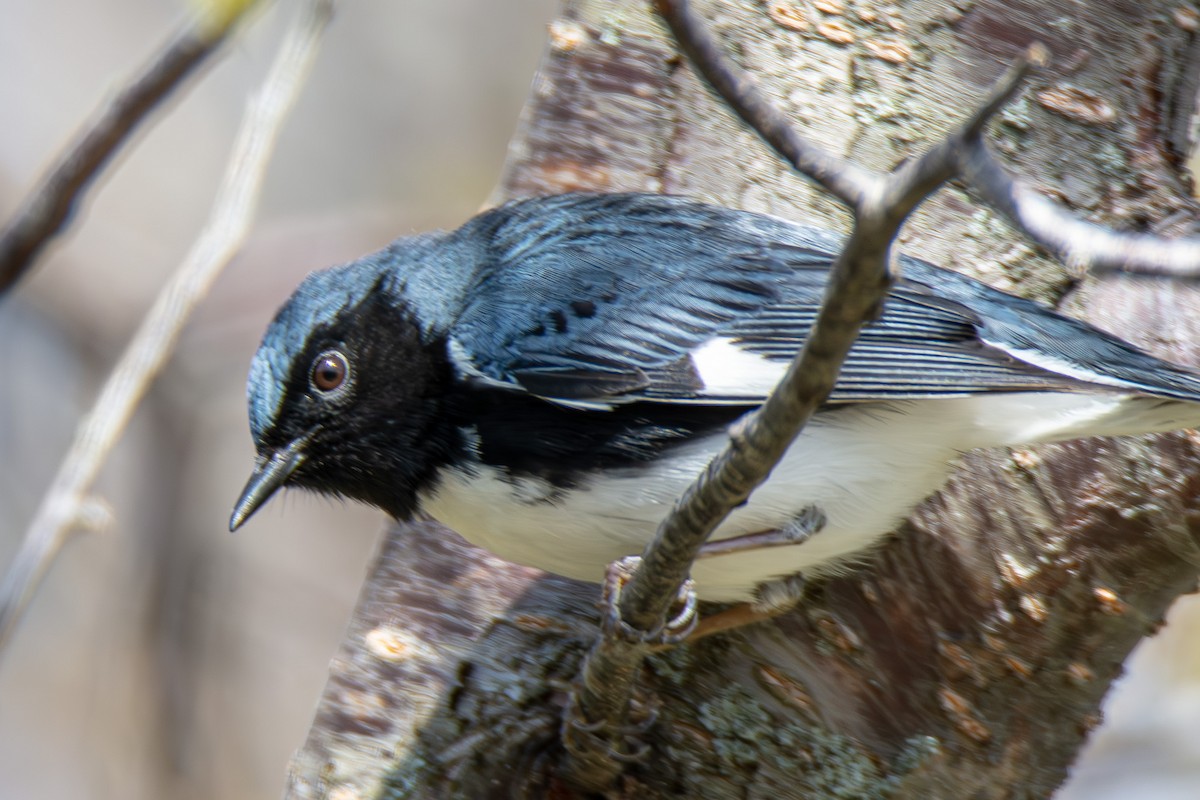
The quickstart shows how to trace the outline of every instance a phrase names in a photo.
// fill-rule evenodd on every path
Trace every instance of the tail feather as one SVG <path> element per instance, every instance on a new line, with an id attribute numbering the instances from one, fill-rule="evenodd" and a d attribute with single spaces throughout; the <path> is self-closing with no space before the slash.
<path id="1" fill-rule="evenodd" d="M 1030 300 L 1010 295 L 951 271 L 943 270 L 921 261 L 905 258 L 904 264 L 905 275 L 928 285 L 936 296 L 962 304 L 973 311 L 977 319 L 977 332 L 981 340 L 1021 361 L 1086 383 L 1186 402 L 1200 403 L 1200 371 L 1163 361 L 1112 335 L 1082 321 L 1062 316 Z"/>

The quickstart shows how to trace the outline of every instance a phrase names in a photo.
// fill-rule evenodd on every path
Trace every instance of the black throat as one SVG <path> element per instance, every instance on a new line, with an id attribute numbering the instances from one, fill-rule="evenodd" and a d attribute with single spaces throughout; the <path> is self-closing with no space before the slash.
<path id="1" fill-rule="evenodd" d="M 447 408 L 456 380 L 445 337 L 424 335 L 412 314 L 383 297 L 383 292 L 373 292 L 366 301 L 344 312 L 332 323 L 314 332 L 292 368 L 283 417 L 288 422 L 271 431 L 269 444 L 284 443 L 307 431 L 317 431 L 306 451 L 307 458 L 289 482 L 293 485 L 332 495 L 352 498 L 377 506 L 398 519 L 409 519 L 417 510 L 419 492 L 435 484 L 440 469 L 466 459 L 466 438 Z M 316 396 L 309 386 L 310 363 L 328 348 L 344 352 L 352 367 L 353 383 L 344 400 L 332 401 Z"/>
<path id="2" fill-rule="evenodd" d="M 540 478 L 561 491 L 584 485 L 589 475 L 641 466 L 697 436 L 718 432 L 751 408 L 746 406 L 711 406 L 638 401 L 601 411 L 566 407 L 529 394 L 458 376 L 445 336 L 423 334 L 412 315 L 379 298 L 350 309 L 326 328 L 315 332 L 289 380 L 287 426 L 270 433 L 277 446 L 314 427 L 320 432 L 310 445 L 307 460 L 290 481 L 293 485 L 367 502 L 402 520 L 417 512 L 420 493 L 435 489 L 443 469 L 456 467 L 469 473 L 481 463 L 498 468 L 509 479 Z M 354 389 L 343 405 L 326 408 L 307 388 L 310 361 L 328 348 L 344 348 L 354 368 Z"/>

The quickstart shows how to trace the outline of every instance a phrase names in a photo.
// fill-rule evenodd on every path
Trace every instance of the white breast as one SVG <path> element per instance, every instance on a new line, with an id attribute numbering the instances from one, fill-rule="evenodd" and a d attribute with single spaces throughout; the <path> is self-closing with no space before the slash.
<path id="1" fill-rule="evenodd" d="M 820 507 L 828 521 L 823 529 L 802 544 L 700 560 L 692 572 L 702 599 L 728 601 L 751 599 L 758 584 L 799 572 L 831 569 L 860 553 L 897 525 L 913 507 L 943 484 L 957 455 L 972 448 L 1111 432 L 1089 429 L 1089 421 L 1113 418 L 1132 398 L 1111 395 L 995 394 L 964 398 L 863 405 L 816 416 L 763 485 L 716 530 L 713 539 L 780 528 L 811 504 Z M 435 489 L 421 498 L 422 509 L 472 542 L 510 560 L 579 579 L 599 581 L 609 561 L 641 552 L 676 498 L 726 442 L 722 434 L 679 447 L 643 469 L 609 471 L 574 489 L 562 491 L 539 479 L 511 478 L 498 468 L 478 464 L 473 471 L 448 471 Z"/>

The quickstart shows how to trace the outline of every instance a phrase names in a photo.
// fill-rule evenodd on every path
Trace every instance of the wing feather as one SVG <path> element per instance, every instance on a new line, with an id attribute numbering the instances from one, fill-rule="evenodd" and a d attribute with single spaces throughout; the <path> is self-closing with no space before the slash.
<path id="1" fill-rule="evenodd" d="M 487 240 L 481 266 L 453 329 L 454 351 L 470 360 L 468 372 L 563 404 L 601 408 L 634 401 L 756 405 L 772 389 L 814 325 L 839 236 L 782 220 L 656 195 L 561 195 L 506 206 L 503 214 L 484 214 L 462 230 Z M 844 365 L 831 403 L 955 396 L 988 391 L 1076 390 L 1104 380 L 1054 369 L 1022 355 L 1027 318 L 1050 331 L 1064 319 L 1040 307 L 915 259 L 902 257 L 904 275 L 891 292 L 882 317 L 864 330 Z M 1067 320 L 1067 327 L 1099 334 L 1085 324 Z"/>

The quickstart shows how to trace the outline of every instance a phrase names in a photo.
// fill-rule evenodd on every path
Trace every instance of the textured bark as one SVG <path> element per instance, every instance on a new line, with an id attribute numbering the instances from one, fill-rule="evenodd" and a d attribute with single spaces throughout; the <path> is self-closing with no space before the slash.
<path id="1" fill-rule="evenodd" d="M 1047 797 L 1058 785 L 1099 715 L 1099 705 L 1133 646 L 1156 628 L 1173 598 L 1194 588 L 1200 566 L 1200 437 L 1182 433 L 1128 440 L 1095 440 L 969 456 L 953 481 L 861 569 L 821 584 L 802 608 L 782 618 L 654 657 L 646 671 L 644 705 L 658 715 L 640 736 L 650 753 L 631 767 L 614 794 L 631 797 Z M 1167 4 L 988 2 L 960 5 L 918 1 L 887 9 L 861 4 L 831 16 L 807 4 L 732 2 L 700 6 L 740 61 L 759 75 L 809 135 L 877 169 L 895 163 L 948 129 L 1011 56 L 1035 39 L 1050 46 L 1056 62 L 996 127 L 993 141 L 1018 172 L 1080 212 L 1118 226 L 1193 217 L 1178 169 L 1193 108 L 1195 38 Z M 289 797 L 576 797 L 554 774 L 564 691 L 595 631 L 597 588 L 502 563 L 431 523 L 391 530 L 367 584 L 310 734 L 289 775 Z M 838 224 L 838 209 L 779 164 L 698 85 L 641 2 L 577 0 L 557 24 L 498 195 L 507 197 L 584 188 L 676 192 L 739 207 Z M 960 192 L 951 189 L 929 204 L 909 227 L 904 249 L 1064 307 L 1172 359 L 1198 364 L 1195 290 L 1143 280 L 1078 281 L 1016 239 Z M 797 14 L 808 21 L 804 31 L 781 25 Z M 840 29 L 855 41 L 836 45 Z"/>

